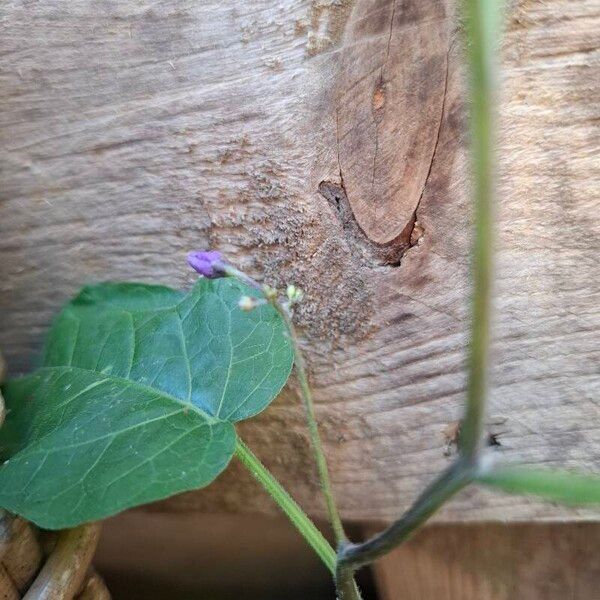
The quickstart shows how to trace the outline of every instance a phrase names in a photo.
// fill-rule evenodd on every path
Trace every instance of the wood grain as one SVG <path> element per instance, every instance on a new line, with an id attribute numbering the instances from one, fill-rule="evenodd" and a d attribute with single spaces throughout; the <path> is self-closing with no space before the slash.
<path id="1" fill-rule="evenodd" d="M 300 314 L 334 483 L 346 519 L 388 521 L 405 508 L 420 488 L 446 465 L 444 429 L 459 416 L 464 395 L 464 349 L 467 332 L 469 215 L 460 37 L 452 3 L 410 0 L 194 2 L 184 0 L 150 3 L 79 0 L 36 3 L 9 0 L 0 6 L 0 343 L 13 373 L 30 370 L 53 312 L 85 281 L 112 279 L 155 281 L 183 287 L 194 279 L 184 264 L 187 250 L 216 246 L 242 267 L 275 283 L 296 282 L 307 292 Z M 597 470 L 600 459 L 599 288 L 598 154 L 600 9 L 596 0 L 511 3 L 503 52 L 495 341 L 491 416 L 507 419 L 498 450 L 506 460 Z M 311 513 L 324 514 L 310 460 L 299 401 L 293 381 L 274 406 L 240 432 Z M 597 514 L 469 490 L 442 511 L 441 520 L 597 519 Z M 176 498 L 158 508 L 257 512 L 273 509 L 236 464 L 210 489 Z"/>
<path id="2" fill-rule="evenodd" d="M 562 600 L 566 598 L 574 600 L 590 600 L 597 597 L 598 580 L 600 576 L 600 563 L 597 550 L 600 537 L 600 524 L 538 524 L 522 525 L 482 525 L 438 526 L 425 529 L 412 540 L 375 564 L 375 575 L 382 600 L 430 600 L 527 600 Z"/>

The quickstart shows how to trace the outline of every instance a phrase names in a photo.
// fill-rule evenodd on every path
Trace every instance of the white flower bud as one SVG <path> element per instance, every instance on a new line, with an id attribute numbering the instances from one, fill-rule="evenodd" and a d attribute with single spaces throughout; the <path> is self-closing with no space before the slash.
<path id="1" fill-rule="evenodd" d="M 256 308 L 259 304 L 256 298 L 248 296 L 243 296 L 238 300 L 238 305 L 241 310 L 245 312 L 249 312 Z"/>
<path id="2" fill-rule="evenodd" d="M 291 304 L 295 304 L 299 302 L 303 299 L 303 294 L 302 290 L 294 285 L 289 284 L 287 287 L 286 293 L 289 300 Z"/>
<path id="3" fill-rule="evenodd" d="M 263 293 L 264 293 L 267 300 L 272 301 L 277 299 L 278 293 L 277 289 L 273 288 L 266 284 L 263 287 Z"/>

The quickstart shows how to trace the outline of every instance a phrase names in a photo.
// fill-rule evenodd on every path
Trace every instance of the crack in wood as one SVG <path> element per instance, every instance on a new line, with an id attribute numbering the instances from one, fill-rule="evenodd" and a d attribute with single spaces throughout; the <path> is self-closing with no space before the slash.
<path id="1" fill-rule="evenodd" d="M 411 247 L 410 238 L 415 225 L 412 220 L 397 237 L 385 244 L 378 244 L 369 239 L 357 222 L 350 205 L 340 169 L 340 183 L 324 180 L 320 182 L 318 188 L 319 193 L 328 201 L 339 221 L 345 234 L 351 254 L 366 266 L 399 266 L 402 255 Z"/>
<path id="2" fill-rule="evenodd" d="M 431 175 L 434 162 L 437 154 L 446 107 L 446 100 L 448 91 L 449 71 L 449 57 L 453 47 L 453 43 L 451 43 L 446 54 L 446 65 L 444 86 L 444 90 L 442 98 L 442 103 L 436 137 L 427 173 L 416 205 L 410 223 L 409 248 L 414 246 L 421 239 L 424 229 L 420 227 L 421 230 L 418 236 L 414 235 L 418 220 L 418 211 Z"/>

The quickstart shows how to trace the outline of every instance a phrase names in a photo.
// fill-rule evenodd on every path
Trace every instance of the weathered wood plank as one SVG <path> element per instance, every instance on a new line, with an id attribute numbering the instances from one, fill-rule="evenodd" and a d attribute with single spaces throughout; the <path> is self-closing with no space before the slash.
<path id="1" fill-rule="evenodd" d="M 13 372 L 29 369 L 53 311 L 85 281 L 111 278 L 154 280 L 183 287 L 193 280 L 183 261 L 187 249 L 217 246 L 243 267 L 278 284 L 294 280 L 309 296 L 298 316 L 311 348 L 309 357 L 336 488 L 347 519 L 389 520 L 407 505 L 418 489 L 447 463 L 443 430 L 458 417 L 464 393 L 464 349 L 467 327 L 469 209 L 465 169 L 464 95 L 460 70 L 460 41 L 451 2 L 395 0 L 196 2 L 178 0 L 156 3 L 47 0 L 41 5 L 12 0 L 0 6 L 0 291 L 0 344 Z M 504 51 L 498 263 L 492 414 L 507 419 L 499 450 L 508 459 L 594 470 L 600 462 L 599 288 L 598 152 L 600 10 L 596 1 L 523 1 L 510 6 Z M 321 512 L 294 384 L 256 423 L 241 428 L 248 441 L 312 512 Z M 595 514 L 468 490 L 439 517 L 445 520 L 579 518 Z M 171 500 L 170 509 L 267 510 L 263 495 L 252 497 L 253 483 L 235 464 L 212 489 Z"/>

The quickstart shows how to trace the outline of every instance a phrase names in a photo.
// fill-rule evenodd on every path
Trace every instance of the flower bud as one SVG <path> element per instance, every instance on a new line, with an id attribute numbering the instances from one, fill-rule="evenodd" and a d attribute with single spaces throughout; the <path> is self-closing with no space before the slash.
<path id="1" fill-rule="evenodd" d="M 288 285 L 286 290 L 286 294 L 291 304 L 295 304 L 299 302 L 303 299 L 304 294 L 303 294 L 302 290 L 294 285 Z"/>
<path id="2" fill-rule="evenodd" d="M 245 312 L 249 312 L 256 308 L 259 304 L 258 299 L 250 296 L 243 296 L 238 300 L 238 305 L 241 310 Z"/>
<path id="3" fill-rule="evenodd" d="M 189 253 L 187 257 L 188 264 L 197 272 L 207 278 L 216 278 L 226 276 L 225 268 L 226 264 L 220 252 L 216 251 L 195 251 Z"/>
<path id="4" fill-rule="evenodd" d="M 263 286 L 263 292 L 267 300 L 272 301 L 277 299 L 278 294 L 278 290 L 266 284 L 264 285 Z"/>

